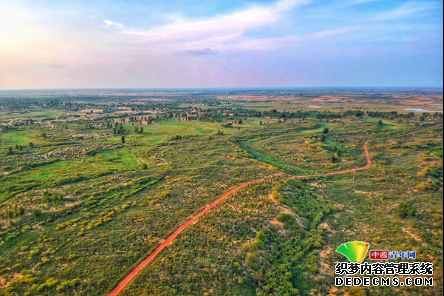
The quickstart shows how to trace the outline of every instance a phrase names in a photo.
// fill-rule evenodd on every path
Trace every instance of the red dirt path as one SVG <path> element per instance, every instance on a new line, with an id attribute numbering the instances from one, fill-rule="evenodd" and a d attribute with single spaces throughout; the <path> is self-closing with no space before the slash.
<path id="1" fill-rule="evenodd" d="M 265 182 L 268 179 L 262 179 L 244 183 L 232 189 L 223 195 L 215 201 L 202 211 L 194 216 L 187 222 L 180 227 L 164 242 L 147 258 L 131 271 L 117 286 L 108 296 L 117 296 L 126 286 L 142 269 L 153 261 L 161 251 L 165 249 L 173 240 L 189 226 L 195 222 L 199 218 L 216 207 L 220 202 L 224 200 L 232 194 L 242 188 L 252 184 Z M 371 162 L 369 153 L 367 148 L 368 140 L 364 145 L 365 155 L 366 153 L 367 165 L 360 168 L 352 169 L 331 173 L 313 175 L 297 176 L 292 178 L 298 179 L 302 179 L 314 177 L 318 177 L 336 175 L 345 174 L 366 169 L 371 167 L 372 163 Z"/>

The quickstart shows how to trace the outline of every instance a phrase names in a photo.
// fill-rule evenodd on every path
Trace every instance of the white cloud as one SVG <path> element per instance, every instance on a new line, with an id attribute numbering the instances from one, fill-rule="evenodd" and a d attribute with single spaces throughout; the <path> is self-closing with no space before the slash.
<path id="1" fill-rule="evenodd" d="M 124 27 L 124 25 L 120 23 L 111 21 L 112 20 L 104 20 L 105 27 L 109 27 L 122 28 Z"/>
<path id="2" fill-rule="evenodd" d="M 294 7 L 308 2 L 310 1 L 304 0 L 281 0 L 274 5 L 274 9 L 275 9 L 278 11 L 286 11 L 293 8 Z"/>
<path id="3" fill-rule="evenodd" d="M 163 42 L 207 40 L 212 40 L 216 39 L 223 40 L 230 40 L 238 38 L 248 31 L 270 25 L 275 23 L 282 18 L 283 13 L 297 6 L 307 2 L 306 0 L 282 0 L 270 6 L 252 6 L 246 9 L 229 14 L 216 16 L 212 18 L 203 20 L 183 20 L 177 19 L 174 23 L 149 30 L 144 30 L 128 29 L 121 31 L 125 34 L 132 35 L 143 36 L 145 41 L 150 42 Z"/>
<path id="4" fill-rule="evenodd" d="M 326 30 L 299 35 L 290 35 L 279 37 L 272 37 L 256 38 L 246 37 L 245 33 L 251 30 L 273 25 L 281 19 L 285 12 L 310 1 L 304 0 L 281 0 L 270 6 L 260 6 L 256 5 L 230 14 L 216 16 L 210 19 L 198 20 L 185 20 L 176 18 L 174 23 L 149 30 L 123 29 L 118 32 L 138 38 L 139 42 L 152 45 L 164 52 L 178 52 L 182 55 L 202 55 L 202 48 L 210 48 L 219 52 L 228 51 L 264 51 L 297 46 L 302 42 L 328 38 L 333 36 L 344 35 L 357 29 L 353 27 L 341 28 Z"/>
<path id="5" fill-rule="evenodd" d="M 353 0 L 351 1 L 345 5 L 350 6 L 351 6 L 363 4 L 374 2 L 379 2 L 384 0 Z"/>
<path id="6" fill-rule="evenodd" d="M 396 8 L 392 10 L 384 12 L 374 16 L 374 20 L 384 21 L 402 19 L 411 17 L 423 12 L 424 12 L 439 8 L 436 2 L 407 2 Z"/>
<path id="7" fill-rule="evenodd" d="M 304 42 L 320 40 L 347 34 L 359 29 L 351 26 L 346 28 L 342 28 L 330 30 L 321 31 L 303 35 L 292 35 L 276 38 L 250 39 L 245 39 L 234 44 L 224 45 L 224 49 L 229 50 L 246 50 L 250 51 L 255 50 L 263 51 L 268 50 L 273 50 L 297 46 Z"/>

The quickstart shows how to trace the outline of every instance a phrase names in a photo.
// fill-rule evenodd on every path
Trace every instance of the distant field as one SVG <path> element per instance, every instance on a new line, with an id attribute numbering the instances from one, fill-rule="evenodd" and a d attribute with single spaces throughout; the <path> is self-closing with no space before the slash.
<path id="1" fill-rule="evenodd" d="M 18 118 L 31 118 L 35 117 L 38 118 L 42 118 L 59 116 L 63 113 L 61 111 L 53 110 L 46 110 L 44 111 L 38 111 L 23 113 L 12 114 L 2 115 L 0 112 L 0 121 L 2 120 Z"/>

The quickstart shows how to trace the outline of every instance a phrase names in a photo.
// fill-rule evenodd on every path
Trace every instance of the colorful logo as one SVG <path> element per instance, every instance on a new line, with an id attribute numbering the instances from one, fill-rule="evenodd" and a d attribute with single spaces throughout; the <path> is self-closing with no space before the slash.
<path id="1" fill-rule="evenodd" d="M 362 263 L 366 256 L 370 245 L 369 243 L 358 241 L 352 241 L 354 242 L 350 242 L 343 244 L 337 248 L 336 252 L 340 253 L 349 259 L 350 262 Z"/>

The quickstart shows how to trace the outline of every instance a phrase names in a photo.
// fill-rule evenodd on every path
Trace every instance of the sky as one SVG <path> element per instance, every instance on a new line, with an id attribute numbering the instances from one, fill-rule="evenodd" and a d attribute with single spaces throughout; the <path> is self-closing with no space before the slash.
<path id="1" fill-rule="evenodd" d="M 443 87 L 443 1 L 425 0 L 408 1 L 402 0 L 188 0 L 0 0 L 0 89 L 95 88 L 181 88 L 246 87 L 339 87 L 346 86 L 397 87 Z"/>

